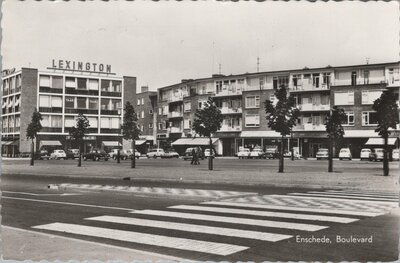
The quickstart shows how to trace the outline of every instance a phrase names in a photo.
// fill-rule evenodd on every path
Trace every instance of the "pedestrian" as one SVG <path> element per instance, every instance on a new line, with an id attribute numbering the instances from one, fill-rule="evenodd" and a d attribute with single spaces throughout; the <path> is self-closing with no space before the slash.
<path id="1" fill-rule="evenodd" d="M 196 150 L 196 154 L 195 163 L 196 165 L 200 165 L 200 164 L 199 160 L 201 155 L 201 151 L 200 147 L 197 147 Z"/>
<path id="2" fill-rule="evenodd" d="M 196 152 L 195 148 L 192 148 L 191 154 L 192 154 L 191 166 L 192 165 L 197 163 L 195 163 L 196 159 Z"/>

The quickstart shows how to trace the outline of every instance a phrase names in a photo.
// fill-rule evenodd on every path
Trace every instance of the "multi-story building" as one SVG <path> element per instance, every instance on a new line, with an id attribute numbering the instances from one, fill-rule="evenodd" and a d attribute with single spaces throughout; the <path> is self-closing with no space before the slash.
<path id="1" fill-rule="evenodd" d="M 289 88 L 290 93 L 294 95 L 301 114 L 290 138 L 286 138 L 286 147 L 298 147 L 304 157 L 314 157 L 318 148 L 327 147 L 328 141 L 324 123 L 327 115 L 333 106 L 338 106 L 345 109 L 347 116 L 344 139 L 337 142 L 337 148 L 344 147 L 350 147 L 354 156 L 358 155 L 362 147 L 367 143 L 369 138 L 379 137 L 375 130 L 377 122 L 372 106 L 373 101 L 386 89 L 393 89 L 398 102 L 399 100 L 400 76 L 398 62 L 389 63 L 317 68 L 312 68 L 231 75 L 214 75 L 209 78 L 184 80 L 180 83 L 158 89 L 158 102 L 153 111 L 157 111 L 157 130 L 152 132 L 157 136 L 158 145 L 172 145 L 180 150 L 190 145 L 194 145 L 200 142 L 191 127 L 196 110 L 202 107 L 203 103 L 210 96 L 214 98 L 223 115 L 223 121 L 221 129 L 215 134 L 215 146 L 219 154 L 226 155 L 234 155 L 240 147 L 254 148 L 256 146 L 264 147 L 279 144 L 281 136 L 268 127 L 263 105 L 266 99 L 274 101 L 274 90 L 283 84 Z M 399 133 L 399 128 L 391 135 L 397 139 Z"/>
<path id="2" fill-rule="evenodd" d="M 36 150 L 43 147 L 76 148 L 76 142 L 70 138 L 69 131 L 76 123 L 76 118 L 80 112 L 88 118 L 90 125 L 89 132 L 84 139 L 84 152 L 88 151 L 92 148 L 103 149 L 107 147 L 119 147 L 122 141 L 120 126 L 123 117 L 122 110 L 125 101 L 129 101 L 133 104 L 136 99 L 136 77 L 118 77 L 111 73 L 111 66 L 107 65 L 65 61 L 60 60 L 57 64 L 53 59 L 53 66 L 44 71 L 32 68 L 23 68 L 17 71 L 3 71 L 2 100 L 2 155 L 13 156 L 30 152 L 30 143 L 26 136 L 26 130 L 36 107 L 43 117 L 41 123 L 43 127 L 38 134 L 36 142 Z"/>

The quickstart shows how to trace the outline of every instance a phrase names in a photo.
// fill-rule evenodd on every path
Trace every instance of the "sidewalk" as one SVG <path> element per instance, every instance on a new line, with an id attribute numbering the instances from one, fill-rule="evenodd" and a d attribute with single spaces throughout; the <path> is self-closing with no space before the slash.
<path id="1" fill-rule="evenodd" d="M 289 187 L 300 187 L 322 189 L 326 188 L 392 191 L 398 191 L 399 187 L 399 172 L 398 163 L 390 163 L 391 175 L 386 177 L 382 176 L 382 170 L 379 168 L 367 166 L 362 169 L 354 169 L 350 172 L 342 171 L 330 173 L 316 169 L 311 166 L 307 166 L 308 169 L 304 171 L 299 171 L 300 167 L 296 167 L 297 163 L 292 166 L 285 167 L 285 173 L 277 173 L 277 167 L 265 169 L 260 169 L 254 166 L 248 171 L 244 168 L 240 169 L 230 168 L 222 168 L 215 164 L 215 170 L 208 171 L 206 163 L 195 167 L 182 163 L 177 163 L 176 166 L 170 167 L 142 165 L 138 163 L 136 169 L 131 169 L 128 161 L 120 164 L 103 162 L 98 163 L 88 162 L 83 162 L 83 167 L 78 167 L 74 164 L 68 163 L 51 164 L 46 162 L 36 162 L 33 167 L 22 161 L 13 163 L 6 161 L 2 165 L 2 174 L 23 174 L 49 176 L 55 176 L 95 178 L 106 178 L 120 180 L 124 178 L 128 178 L 132 181 L 141 182 L 170 182 L 236 185 L 276 186 Z"/>

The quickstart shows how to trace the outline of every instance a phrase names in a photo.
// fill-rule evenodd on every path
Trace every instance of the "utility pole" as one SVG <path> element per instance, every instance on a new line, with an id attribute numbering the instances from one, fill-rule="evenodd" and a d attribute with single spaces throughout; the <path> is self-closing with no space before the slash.
<path id="1" fill-rule="evenodd" d="M 219 63 L 219 74 L 221 74 L 221 63 Z"/>
<path id="2" fill-rule="evenodd" d="M 258 56 L 257 58 L 257 74 L 259 72 L 259 68 L 260 62 L 259 63 L 260 60 Z"/>

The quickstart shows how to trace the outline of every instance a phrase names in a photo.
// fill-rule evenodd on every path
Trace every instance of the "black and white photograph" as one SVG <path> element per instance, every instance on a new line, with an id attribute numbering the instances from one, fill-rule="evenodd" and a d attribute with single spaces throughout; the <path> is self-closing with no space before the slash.
<path id="1" fill-rule="evenodd" d="M 1 199 L 1 260 L 13 261 L 84 262 L 342 262 L 394 262 L 399 260 L 400 43 L 400 1 L 72 1 L 25 1 L 3 0 L 1 4 Z"/>

